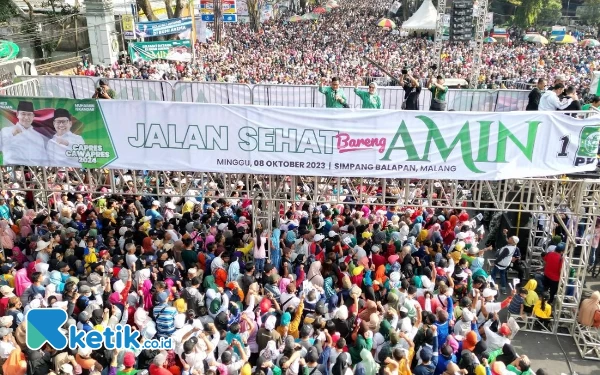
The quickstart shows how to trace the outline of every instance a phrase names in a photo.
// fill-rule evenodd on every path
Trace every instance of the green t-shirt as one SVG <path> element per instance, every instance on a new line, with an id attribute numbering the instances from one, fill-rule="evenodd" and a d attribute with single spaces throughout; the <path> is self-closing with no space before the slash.
<path id="1" fill-rule="evenodd" d="M 325 95 L 326 99 L 326 108 L 344 108 L 344 105 L 335 99 L 336 95 L 341 97 L 346 104 L 346 99 L 343 90 L 339 89 L 340 90 L 334 91 L 330 86 L 323 86 L 319 88 L 319 92 Z"/>
<path id="2" fill-rule="evenodd" d="M 139 370 L 135 369 L 131 369 L 127 371 L 123 370 L 121 370 L 117 372 L 117 375 L 135 375 L 137 374 Z"/>
<path id="3" fill-rule="evenodd" d="M 443 86 L 444 88 L 444 90 L 439 89 L 438 87 L 434 85 L 429 90 L 433 93 L 433 97 L 441 101 L 445 101 L 445 98 L 448 91 L 448 87 L 447 86 Z"/>
<path id="4" fill-rule="evenodd" d="M 371 95 L 369 92 L 356 89 L 354 89 L 354 93 L 361 98 L 362 102 L 362 108 L 365 109 L 381 109 L 381 101 L 380 97 L 376 94 Z"/>
<path id="5" fill-rule="evenodd" d="M 588 103 L 588 104 L 583 105 L 581 109 L 584 110 L 590 110 L 591 108 L 591 104 Z"/>
<path id="6" fill-rule="evenodd" d="M 509 364 L 506 368 L 507 370 L 512 372 L 516 375 L 534 375 L 532 371 L 529 369 L 525 371 L 521 371 L 511 364 Z"/>

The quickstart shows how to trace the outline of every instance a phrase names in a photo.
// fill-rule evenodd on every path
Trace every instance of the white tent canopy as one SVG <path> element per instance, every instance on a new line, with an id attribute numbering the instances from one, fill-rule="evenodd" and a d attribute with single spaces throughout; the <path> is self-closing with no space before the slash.
<path id="1" fill-rule="evenodd" d="M 436 26 L 438 13 L 431 0 L 424 0 L 424 1 L 417 11 L 406 21 L 402 25 L 402 29 L 407 30 L 435 30 Z"/>

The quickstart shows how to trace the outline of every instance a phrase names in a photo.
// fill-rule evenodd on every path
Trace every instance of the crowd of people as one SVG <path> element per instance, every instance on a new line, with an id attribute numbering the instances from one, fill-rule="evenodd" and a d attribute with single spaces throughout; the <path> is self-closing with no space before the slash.
<path id="1" fill-rule="evenodd" d="M 258 33 L 253 32 L 247 23 L 225 24 L 225 36 L 221 45 L 209 40 L 207 44 L 197 44 L 198 62 L 190 63 L 160 60 L 133 63 L 125 57 L 113 66 L 90 65 L 77 68 L 75 74 L 117 78 L 233 82 L 253 84 L 261 83 L 317 85 L 323 75 L 330 77 L 340 77 L 342 85 L 352 86 L 360 78 L 365 86 L 374 78 L 387 77 L 380 69 L 363 58 L 365 56 L 376 62 L 396 77 L 400 77 L 402 69 L 408 67 L 416 79 L 425 80 L 431 77 L 431 66 L 437 63 L 432 38 L 428 36 L 400 37 L 397 33 L 377 27 L 376 21 L 387 14 L 391 0 L 370 1 L 348 0 L 339 2 L 339 7 L 313 21 L 288 22 L 286 17 L 266 21 Z M 512 33 L 516 36 L 507 43 L 498 42 L 484 45 L 481 71 L 478 88 L 525 88 L 522 83 L 533 83 L 541 77 L 553 82 L 556 75 L 564 75 L 568 84 L 583 88 L 590 84 L 589 73 L 597 68 L 598 50 L 570 44 L 562 45 L 552 43 L 547 45 L 524 43 L 520 35 Z M 442 53 L 442 61 L 439 73 L 447 78 L 459 78 L 469 80 L 473 61 L 472 50 L 468 43 L 445 42 Z"/>
<path id="2" fill-rule="evenodd" d="M 32 195 L 0 196 L 0 295 L 0 366 L 5 375 L 132 375 L 146 373 L 153 375 L 353 375 L 450 375 L 534 375 L 550 374 L 510 344 L 518 327 L 507 324 L 504 310 L 516 317 L 534 317 L 542 327 L 552 321 L 552 303 L 559 280 L 566 233 L 558 230 L 547 250 L 544 272 L 525 280 L 520 262 L 519 237 L 500 229 L 500 240 L 481 244 L 484 234 L 467 211 L 447 208 L 433 200 L 426 205 L 360 203 L 352 199 L 353 186 L 343 184 L 345 200 L 318 205 L 302 199 L 284 205 L 271 226 L 256 217 L 245 183 L 240 180 L 229 189 L 212 181 L 205 196 L 157 197 L 150 192 L 140 195 L 105 192 L 99 200 L 83 190 L 53 196 L 51 211 L 33 211 Z M 87 348 L 57 350 L 47 343 L 37 351 L 26 347 L 27 313 L 30 309 L 65 308 L 69 317 L 65 327 L 74 326 L 86 332 L 127 324 L 141 332 L 141 342 L 155 338 L 171 338 L 173 346 L 168 350 L 148 349 L 94 350 Z M 600 325 L 600 296 L 597 292 L 581 304 L 579 322 L 592 328 Z M 486 252 L 493 252 L 494 264 L 490 274 L 483 259 Z M 506 278 L 511 267 L 522 281 L 515 286 Z M 428 200 L 424 191 L 414 190 L 414 202 Z M 309 197 L 315 186 L 298 186 Z M 492 220 L 490 232 L 499 225 Z"/>

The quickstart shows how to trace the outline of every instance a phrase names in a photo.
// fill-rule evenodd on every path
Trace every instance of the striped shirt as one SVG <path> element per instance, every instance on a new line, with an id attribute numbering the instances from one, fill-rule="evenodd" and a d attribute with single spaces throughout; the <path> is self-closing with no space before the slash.
<path id="1" fill-rule="evenodd" d="M 177 311 L 175 307 L 170 306 L 166 304 L 162 304 L 154 307 L 152 311 L 156 321 L 157 337 L 167 337 L 172 335 L 176 331 L 175 324 L 175 318 Z"/>

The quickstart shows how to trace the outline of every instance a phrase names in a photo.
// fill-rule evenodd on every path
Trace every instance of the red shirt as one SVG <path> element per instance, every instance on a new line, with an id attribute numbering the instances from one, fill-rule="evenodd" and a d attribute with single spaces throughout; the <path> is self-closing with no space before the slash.
<path id="1" fill-rule="evenodd" d="M 563 258 L 562 260 L 562 253 L 552 252 L 545 256 L 544 260 L 546 263 L 544 270 L 544 275 L 549 279 L 553 281 L 560 281 L 560 276 Z"/>
<path id="2" fill-rule="evenodd" d="M 381 265 L 385 265 L 387 263 L 387 259 L 383 256 L 379 254 L 372 254 L 372 261 L 375 266 L 375 270 L 376 269 Z"/>
<path id="3" fill-rule="evenodd" d="M 161 367 L 156 366 L 154 363 L 152 363 L 149 368 L 149 374 L 152 375 L 172 375 L 167 369 L 161 366 Z"/>

